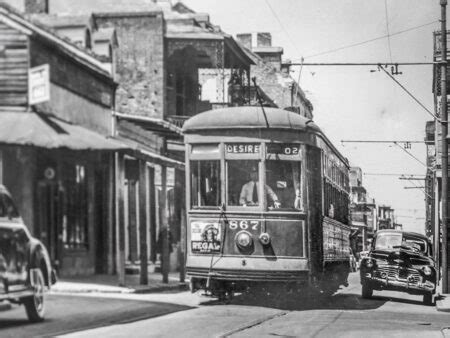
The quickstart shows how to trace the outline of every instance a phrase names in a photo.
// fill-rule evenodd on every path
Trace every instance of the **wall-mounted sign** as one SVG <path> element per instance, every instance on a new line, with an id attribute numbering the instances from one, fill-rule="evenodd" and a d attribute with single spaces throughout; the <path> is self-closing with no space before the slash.
<path id="1" fill-rule="evenodd" d="M 272 154 L 295 155 L 299 155 L 300 151 L 300 144 L 288 144 L 270 143 L 272 144 L 267 144 L 267 152 L 268 154 Z"/>
<path id="2" fill-rule="evenodd" d="M 256 154 L 260 152 L 260 144 L 250 144 L 244 143 L 242 144 L 227 144 L 226 147 L 226 152 L 229 153 L 237 153 L 252 154 Z"/>
<path id="3" fill-rule="evenodd" d="M 29 105 L 32 105 L 48 101 L 50 100 L 50 86 L 49 65 L 45 64 L 40 66 L 29 69 L 29 79 L 28 83 L 29 93 L 28 97 Z"/>

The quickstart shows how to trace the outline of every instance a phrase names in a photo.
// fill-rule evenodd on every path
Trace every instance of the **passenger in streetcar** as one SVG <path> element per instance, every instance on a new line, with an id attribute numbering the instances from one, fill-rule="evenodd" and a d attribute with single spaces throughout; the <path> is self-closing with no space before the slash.
<path id="1" fill-rule="evenodd" d="M 258 205 L 259 200 L 258 183 L 258 172 L 257 168 L 252 168 L 250 174 L 250 180 L 242 186 L 239 200 L 241 205 L 246 206 L 254 206 Z M 265 191 L 272 201 L 275 208 L 280 208 L 281 204 L 278 200 L 278 198 L 274 191 L 266 183 L 265 187 Z"/>

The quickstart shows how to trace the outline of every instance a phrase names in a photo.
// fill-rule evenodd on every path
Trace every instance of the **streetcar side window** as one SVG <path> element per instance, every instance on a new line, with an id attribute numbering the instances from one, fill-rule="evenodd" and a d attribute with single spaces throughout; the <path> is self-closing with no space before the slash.
<path id="1" fill-rule="evenodd" d="M 269 210 L 275 210 L 275 200 L 279 201 L 277 206 L 281 209 L 301 210 L 303 206 L 301 190 L 301 161 L 266 160 L 266 186 L 275 194 L 269 193 L 267 195 L 267 201 Z"/>
<path id="2" fill-rule="evenodd" d="M 220 206 L 221 201 L 220 168 L 220 160 L 213 160 L 211 161 L 191 161 L 191 204 L 193 208 L 206 207 L 215 207 Z"/>
<path id="3" fill-rule="evenodd" d="M 229 160 L 227 163 L 227 184 L 228 188 L 227 195 L 227 205 L 232 206 L 256 206 L 260 205 L 258 188 L 259 190 L 259 169 L 258 167 L 259 161 L 255 160 Z"/>

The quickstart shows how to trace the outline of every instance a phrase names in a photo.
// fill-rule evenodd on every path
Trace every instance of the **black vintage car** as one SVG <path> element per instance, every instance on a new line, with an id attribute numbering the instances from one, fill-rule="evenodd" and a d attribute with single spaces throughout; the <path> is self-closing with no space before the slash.
<path id="1" fill-rule="evenodd" d="M 5 187 L 0 185 L 0 302 L 6 301 L 24 305 L 29 320 L 33 322 L 43 321 L 45 312 L 44 295 L 44 291 L 56 282 L 56 276 L 52 268 L 46 248 L 40 241 L 32 237 L 23 222 L 8 192 Z"/>
<path id="2" fill-rule="evenodd" d="M 374 290 L 391 290 L 402 291 L 412 294 L 423 295 L 423 300 L 425 304 L 432 305 L 434 301 L 434 295 L 436 288 L 436 270 L 435 263 L 432 257 L 432 251 L 431 242 L 424 236 L 417 233 L 394 230 L 381 230 L 375 234 L 369 255 L 361 260 L 360 273 L 362 288 L 362 298 L 370 298 Z"/>

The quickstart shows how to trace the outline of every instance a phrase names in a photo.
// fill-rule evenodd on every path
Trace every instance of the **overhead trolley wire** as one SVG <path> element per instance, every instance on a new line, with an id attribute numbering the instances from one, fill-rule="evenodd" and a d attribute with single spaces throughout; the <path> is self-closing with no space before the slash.
<path id="1" fill-rule="evenodd" d="M 347 45 L 342 46 L 337 48 L 321 52 L 304 57 L 305 59 L 307 58 L 311 58 L 336 52 L 339 51 L 350 48 L 355 47 L 369 43 L 389 37 L 395 36 L 401 34 L 424 27 L 434 24 L 439 22 L 439 20 L 434 20 L 434 21 L 424 24 L 408 28 L 408 29 L 403 30 L 386 35 L 381 36 L 363 41 Z M 298 59 L 294 59 L 293 61 L 296 60 L 300 60 Z"/>
<path id="2" fill-rule="evenodd" d="M 385 5 L 385 18 L 387 33 L 388 46 L 389 50 L 390 61 L 392 62 L 392 51 L 391 46 L 389 24 L 388 9 L 387 4 L 387 0 L 384 1 Z"/>
<path id="3" fill-rule="evenodd" d="M 288 38 L 293 46 L 297 51 L 297 53 L 301 54 L 297 46 L 289 33 L 276 13 L 273 8 L 270 4 L 268 0 L 265 0 L 266 5 L 267 5 L 275 18 L 278 22 L 280 26 L 286 34 Z"/>

